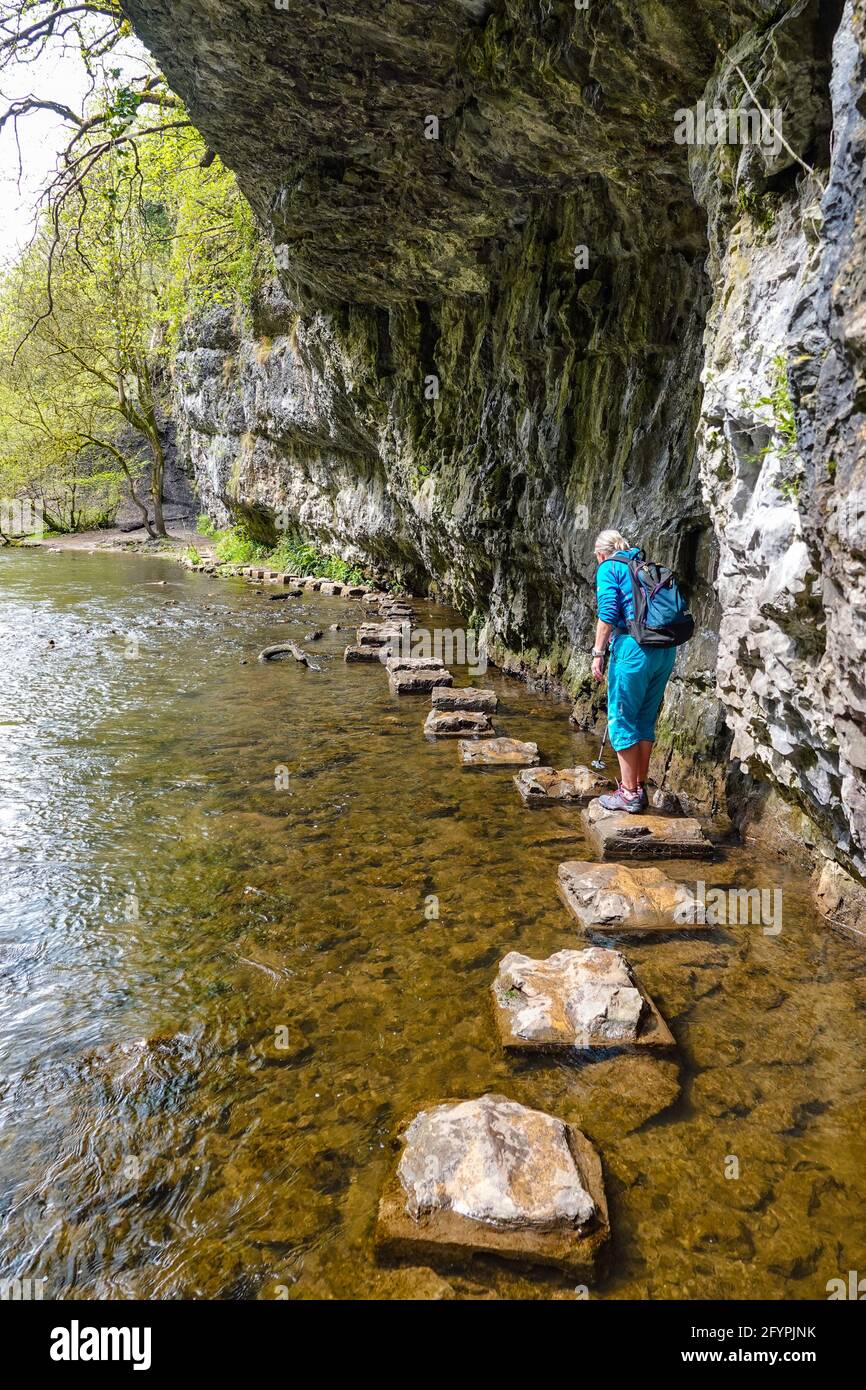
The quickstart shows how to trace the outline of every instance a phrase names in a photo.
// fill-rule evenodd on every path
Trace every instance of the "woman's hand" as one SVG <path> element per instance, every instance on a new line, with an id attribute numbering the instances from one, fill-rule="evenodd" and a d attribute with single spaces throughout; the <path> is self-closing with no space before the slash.
<path id="1" fill-rule="evenodd" d="M 599 683 L 603 678 L 604 672 L 604 657 L 600 656 L 593 657 L 591 670 L 593 678 Z"/>

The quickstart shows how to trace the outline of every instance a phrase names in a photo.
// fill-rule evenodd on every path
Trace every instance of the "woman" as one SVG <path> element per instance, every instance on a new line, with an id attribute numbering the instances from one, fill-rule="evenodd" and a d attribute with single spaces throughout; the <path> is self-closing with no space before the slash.
<path id="1" fill-rule="evenodd" d="M 627 631 L 628 621 L 634 617 L 631 577 L 626 560 L 640 554 L 615 530 L 605 530 L 596 538 L 594 549 L 598 567 L 596 581 L 598 617 L 591 672 L 597 681 L 603 680 L 605 653 L 610 652 L 607 711 L 610 741 L 619 760 L 620 778 L 616 792 L 600 797 L 601 804 L 607 809 L 639 813 L 648 806 L 645 786 L 655 735 L 655 725 L 676 656 L 676 647 L 641 647 Z"/>

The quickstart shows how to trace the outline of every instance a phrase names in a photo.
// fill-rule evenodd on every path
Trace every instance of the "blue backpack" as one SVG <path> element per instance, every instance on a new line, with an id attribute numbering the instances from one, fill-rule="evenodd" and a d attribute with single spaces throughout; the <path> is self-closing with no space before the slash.
<path id="1" fill-rule="evenodd" d="M 614 557 L 627 565 L 631 577 L 634 617 L 628 622 L 628 631 L 637 644 L 646 648 L 680 646 L 694 635 L 695 625 L 679 586 L 676 576 L 670 568 L 647 561 L 644 550 L 639 550 L 637 555 L 627 558 L 622 555 Z"/>

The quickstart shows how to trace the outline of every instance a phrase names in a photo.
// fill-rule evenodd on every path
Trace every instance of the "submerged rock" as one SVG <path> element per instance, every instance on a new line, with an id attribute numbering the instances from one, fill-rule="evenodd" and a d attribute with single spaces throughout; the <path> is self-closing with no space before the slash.
<path id="1" fill-rule="evenodd" d="M 493 733 L 493 726 L 489 718 L 485 713 L 464 709 L 442 710 L 433 708 L 428 715 L 424 725 L 424 733 L 427 738 L 454 737 L 471 735 L 476 737 Z"/>
<path id="2" fill-rule="evenodd" d="M 382 1249 L 415 1257 L 422 1254 L 495 1253 L 509 1258 L 551 1264 L 575 1273 L 592 1271 L 598 1251 L 610 1234 L 599 1158 L 585 1136 L 557 1118 L 493 1094 L 475 1100 L 442 1103 L 418 1114 L 401 1137 L 404 1146 L 395 1177 L 381 1201 L 376 1241 Z"/>
<path id="3" fill-rule="evenodd" d="M 530 765 L 538 763 L 540 759 L 537 745 L 532 742 L 523 742 L 511 738 L 501 737 L 474 743 L 467 741 L 459 743 L 458 748 L 460 761 L 463 766 L 502 765 Z"/>
<path id="4" fill-rule="evenodd" d="M 626 959 L 617 951 L 598 947 L 581 951 L 563 950 L 542 961 L 512 951 L 500 963 L 498 976 L 492 987 L 501 1039 L 505 1048 L 576 1049 L 628 1044 L 672 1046 L 673 1038 L 652 1002 L 643 994 Z"/>
<path id="5" fill-rule="evenodd" d="M 669 817 L 650 812 L 634 815 L 624 812 L 606 810 L 598 800 L 593 800 L 581 814 L 592 842 L 602 859 L 645 858 L 690 858 L 711 859 L 714 855 L 714 849 L 697 820 L 679 817 Z"/>
<path id="6" fill-rule="evenodd" d="M 570 861 L 560 864 L 558 872 L 558 886 L 566 905 L 584 928 L 614 929 L 618 931 L 677 930 L 695 930 L 694 926 L 681 920 L 687 915 L 686 906 L 694 896 L 689 889 L 671 879 L 660 870 L 652 867 L 634 868 L 625 865 Z"/>
<path id="7" fill-rule="evenodd" d="M 438 687 L 432 692 L 431 699 L 434 708 L 476 710 L 490 714 L 496 711 L 498 703 L 496 694 L 492 690 L 467 687 L 449 689 Z"/>
<path id="8" fill-rule="evenodd" d="M 570 769 L 556 770 L 550 767 L 539 767 L 525 770 L 515 775 L 514 782 L 525 806 L 538 806 L 558 802 L 585 803 L 612 785 L 610 779 L 586 766 L 580 766 Z"/>

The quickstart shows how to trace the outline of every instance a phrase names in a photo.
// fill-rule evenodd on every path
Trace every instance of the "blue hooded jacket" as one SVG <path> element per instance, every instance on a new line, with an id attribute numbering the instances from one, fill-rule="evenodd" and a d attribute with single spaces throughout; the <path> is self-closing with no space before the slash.
<path id="1" fill-rule="evenodd" d="M 640 552 L 638 547 L 625 551 L 617 552 L 598 566 L 596 578 L 597 606 L 599 619 L 610 624 L 620 632 L 627 632 L 629 622 L 634 616 L 631 575 L 624 559 L 635 558 Z"/>

